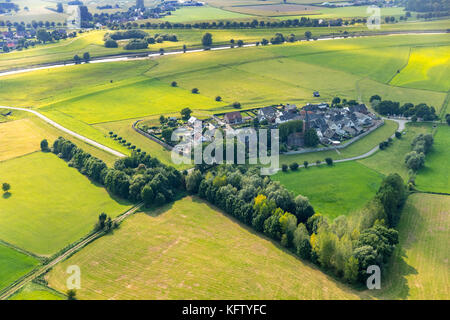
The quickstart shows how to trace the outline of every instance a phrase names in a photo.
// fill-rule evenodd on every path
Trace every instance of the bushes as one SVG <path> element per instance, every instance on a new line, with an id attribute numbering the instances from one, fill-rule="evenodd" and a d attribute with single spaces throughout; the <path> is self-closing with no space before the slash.
<path id="1" fill-rule="evenodd" d="M 333 164 L 333 159 L 328 157 L 328 158 L 325 159 L 325 161 L 328 166 L 332 166 Z"/>
<path id="2" fill-rule="evenodd" d="M 294 162 L 295 163 L 291 163 L 289 166 L 292 171 L 297 171 L 299 167 L 298 163 Z"/>
<path id="3" fill-rule="evenodd" d="M 129 41 L 124 47 L 125 50 L 131 50 L 144 49 L 148 48 L 148 42 L 144 40 L 136 39 Z"/>
<path id="4" fill-rule="evenodd" d="M 107 48 L 117 48 L 118 46 L 118 45 L 117 41 L 116 41 L 112 39 L 108 39 L 104 42 L 104 46 Z"/>

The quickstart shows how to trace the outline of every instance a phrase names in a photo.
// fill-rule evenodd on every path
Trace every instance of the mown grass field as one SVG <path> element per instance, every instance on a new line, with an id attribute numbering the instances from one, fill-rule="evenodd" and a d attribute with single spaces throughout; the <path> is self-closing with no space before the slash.
<path id="1" fill-rule="evenodd" d="M 264 237 L 255 233 L 197 198 L 187 197 L 174 203 L 152 212 L 138 213 L 124 221 L 113 234 L 99 239 L 54 268 L 47 276 L 50 286 L 59 290 L 64 291 L 67 274 L 65 270 L 68 265 L 78 264 L 82 271 L 82 288 L 76 291 L 79 299 L 358 299 L 358 295 L 347 287 L 333 280 L 314 267 L 301 261 Z"/>
<path id="2" fill-rule="evenodd" d="M 0 55 L 0 70 L 24 67 L 27 66 L 58 61 L 67 61 L 72 60 L 75 54 L 81 55 L 85 52 L 89 52 L 92 57 L 130 52 L 140 52 L 146 50 L 136 50 L 126 51 L 122 47 L 116 48 L 105 48 L 103 44 L 103 38 L 106 31 L 102 30 L 91 31 L 80 34 L 75 39 L 62 40 L 56 43 L 41 45 L 21 51 L 14 51 Z M 311 28 L 307 27 L 295 28 L 274 28 L 242 29 L 208 30 L 213 36 L 213 40 L 215 44 L 228 44 L 231 39 L 241 39 L 246 42 L 252 42 L 261 41 L 262 38 L 270 39 L 275 33 L 279 32 L 285 35 L 294 34 L 299 37 L 304 37 L 305 31 L 312 31 L 314 36 L 329 34 L 342 35 L 343 31 L 350 32 L 372 32 L 364 25 L 324 28 Z M 172 33 L 177 35 L 178 42 L 164 42 L 160 44 L 150 45 L 148 50 L 157 52 L 161 47 L 167 50 L 174 49 L 180 49 L 186 44 L 188 48 L 201 47 L 201 39 L 206 30 L 194 29 L 174 29 L 170 30 L 150 29 L 145 31 L 152 35 L 164 33 Z M 437 20 L 431 21 L 409 22 L 383 25 L 383 31 L 420 30 L 444 30 L 448 28 L 450 20 Z M 160 22 L 162 20 L 156 20 L 151 23 Z"/>
<path id="3" fill-rule="evenodd" d="M 337 163 L 330 167 L 325 165 L 310 167 L 306 169 L 302 168 L 295 172 L 290 171 L 286 172 L 280 172 L 270 178 L 274 180 L 278 181 L 288 189 L 296 194 L 300 194 L 308 197 L 316 211 L 332 219 L 342 215 L 347 215 L 362 208 L 376 193 L 383 178 L 383 175 L 362 165 L 355 162 L 346 162 L 342 163 Z"/>
<path id="4" fill-rule="evenodd" d="M 65 296 L 59 293 L 44 286 L 34 283 L 29 283 L 15 294 L 8 298 L 8 300 L 65 300 L 66 298 Z"/>
<path id="5" fill-rule="evenodd" d="M 2 244 L 0 244 L 0 290 L 7 286 L 16 280 L 29 272 L 35 267 L 39 265 L 39 261 L 33 257 L 27 255 L 19 252 L 13 249 Z"/>
<path id="6" fill-rule="evenodd" d="M 450 197 L 430 194 L 412 194 L 407 200 L 398 226 L 399 234 L 399 243 L 389 264 L 387 278 L 382 283 L 382 290 L 373 293 L 379 298 L 386 299 L 406 299 L 447 300 L 450 294 L 450 270 L 448 266 L 450 235 L 449 229 L 450 225 L 449 213 L 450 207 Z"/>
<path id="7" fill-rule="evenodd" d="M 92 155 L 102 160 L 110 166 L 113 165 L 117 157 L 77 139 L 59 130 L 33 115 L 24 112 L 20 112 L 20 116 L 14 116 L 18 112 L 13 110 L 13 120 L 6 122 L 0 124 L 0 161 L 6 160 L 21 156 L 40 150 L 40 143 L 42 139 L 47 139 L 50 147 L 57 137 L 62 136 L 74 142 L 79 147 L 88 152 Z"/>
<path id="8" fill-rule="evenodd" d="M 200 7 L 184 7 L 172 12 L 170 16 L 166 16 L 161 20 L 168 21 L 173 23 L 186 22 L 200 21 L 209 20 L 219 20 L 230 19 L 234 20 L 239 19 L 252 18 L 252 16 L 244 14 L 228 11 L 213 7 L 205 6 Z"/>
<path id="9" fill-rule="evenodd" d="M 89 233 L 93 228 L 99 214 L 104 212 L 113 218 L 128 208 L 129 204 L 119 200 L 115 200 L 110 197 L 104 188 L 93 184 L 84 176 L 75 169 L 68 167 L 66 162 L 51 153 L 36 152 L 32 154 L 6 161 L 0 162 L 0 176 L 11 185 L 10 195 L 0 198 L 1 207 L 0 216 L 0 239 L 39 255 L 50 255 Z"/>
<path id="10" fill-rule="evenodd" d="M 436 46 L 438 47 L 412 48 L 410 56 L 407 66 L 397 75 L 393 78 L 390 84 L 400 86 L 446 92 L 450 89 L 450 46 Z"/>
<path id="11" fill-rule="evenodd" d="M 307 11 L 299 15 L 287 15 L 275 17 L 281 20 L 292 19 L 299 19 L 302 17 L 307 17 L 317 19 L 327 19 L 350 18 L 367 18 L 372 13 L 367 11 L 368 6 L 354 6 L 350 7 L 334 8 L 319 7 L 315 10 Z M 394 7 L 390 8 L 381 8 L 380 12 L 382 19 L 386 16 L 393 16 L 398 19 L 400 16 L 404 16 L 405 14 L 404 8 L 400 7 Z"/>
<path id="12" fill-rule="evenodd" d="M 425 163 L 425 167 L 419 171 L 416 180 L 418 190 L 445 193 L 450 193 L 450 177 L 449 173 L 450 169 L 449 163 L 450 155 L 450 127 L 447 125 L 442 125 L 437 128 L 437 131 L 434 137 L 434 144 L 431 151 L 426 156 Z"/>

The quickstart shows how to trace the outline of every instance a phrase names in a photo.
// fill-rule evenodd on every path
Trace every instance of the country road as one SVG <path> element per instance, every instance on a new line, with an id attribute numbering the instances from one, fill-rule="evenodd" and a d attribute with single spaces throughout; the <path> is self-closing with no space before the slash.
<path id="1" fill-rule="evenodd" d="M 17 110 L 31 113 L 37 116 L 49 124 L 62 131 L 67 133 L 72 136 L 80 140 L 89 144 L 105 151 L 118 157 L 125 157 L 126 155 L 99 143 L 93 140 L 83 136 L 71 130 L 66 128 L 45 116 L 38 112 L 37 111 L 25 108 L 12 107 L 4 106 L 0 106 L 0 109 L 4 109 Z"/>
<path id="2" fill-rule="evenodd" d="M 103 235 L 103 231 L 99 231 L 94 233 L 71 248 L 56 257 L 51 261 L 47 264 L 33 271 L 18 282 L 9 288 L 5 291 L 0 293 L 0 300 L 5 300 L 27 284 L 29 282 L 43 274 L 60 262 L 67 258 L 71 255 L 80 250 L 85 246 L 97 238 Z M 133 214 L 140 209 L 143 204 L 144 203 L 140 203 L 135 206 L 123 214 L 113 220 L 113 222 L 119 223 L 129 216 Z"/>

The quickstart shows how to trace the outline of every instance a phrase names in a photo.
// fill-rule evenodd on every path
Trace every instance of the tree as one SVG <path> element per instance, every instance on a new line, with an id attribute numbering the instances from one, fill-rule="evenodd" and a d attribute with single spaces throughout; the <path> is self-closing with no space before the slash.
<path id="1" fill-rule="evenodd" d="M 358 277 L 359 263 L 357 259 L 353 256 L 351 256 L 345 264 L 344 269 L 344 279 L 349 283 L 355 283 Z"/>
<path id="2" fill-rule="evenodd" d="M 325 159 L 325 163 L 326 162 L 328 166 L 332 166 L 333 164 L 333 159 L 328 157 Z"/>
<path id="3" fill-rule="evenodd" d="M 2 184 L 2 189 L 6 195 L 7 192 L 8 193 L 11 187 L 10 184 L 5 182 L 5 183 Z"/>
<path id="4" fill-rule="evenodd" d="M 450 125 L 450 114 L 446 114 L 445 118 L 448 125 Z"/>
<path id="5" fill-rule="evenodd" d="M 86 64 L 87 63 L 90 61 L 90 56 L 89 52 L 85 52 L 83 55 L 83 58 Z"/>
<path id="6" fill-rule="evenodd" d="M 72 289 L 71 289 L 67 291 L 67 300 L 77 300 L 76 295 L 76 290 Z"/>
<path id="7" fill-rule="evenodd" d="M 402 135 L 401 132 L 397 131 L 395 133 L 395 137 L 398 139 L 400 139 Z"/>
<path id="8" fill-rule="evenodd" d="M 183 48 L 183 53 L 186 53 L 187 49 L 187 47 L 184 43 Z"/>
<path id="9" fill-rule="evenodd" d="M 57 7 L 56 11 L 59 13 L 63 13 L 64 9 L 63 11 L 63 7 L 62 3 L 57 3 Z"/>
<path id="10" fill-rule="evenodd" d="M 212 39 L 212 35 L 209 33 L 205 33 L 202 38 L 202 45 L 205 47 L 209 47 L 211 46 L 213 41 Z"/>
<path id="11" fill-rule="evenodd" d="M 164 48 L 160 48 L 159 51 L 160 55 L 164 55 Z"/>
<path id="12" fill-rule="evenodd" d="M 215 101 L 220 102 L 222 100 L 221 96 L 216 96 Z"/>
<path id="13" fill-rule="evenodd" d="M 304 142 L 306 146 L 311 147 L 316 147 L 319 143 L 319 138 L 318 138 L 316 130 L 312 128 L 309 129 L 305 131 Z"/>
<path id="14" fill-rule="evenodd" d="M 238 40 L 237 43 L 238 47 L 242 47 L 244 45 L 244 41 L 242 40 Z"/>
<path id="15" fill-rule="evenodd" d="M 102 213 L 98 216 L 98 220 L 95 226 L 95 230 L 98 231 L 103 230 L 105 227 L 105 223 L 107 219 L 107 215 L 106 213 Z"/>
<path id="16" fill-rule="evenodd" d="M 75 55 L 73 59 L 75 63 L 76 64 L 80 64 L 81 60 L 81 58 L 77 55 Z"/>
<path id="17" fill-rule="evenodd" d="M 44 153 L 45 152 L 49 151 L 48 142 L 46 139 L 43 139 L 40 144 L 41 149 Z"/>
<path id="18" fill-rule="evenodd" d="M 425 163 L 425 157 L 424 153 L 417 153 L 416 151 L 412 151 L 405 155 L 405 163 L 407 168 L 413 170 L 413 171 L 417 171 L 423 167 Z"/>
<path id="19" fill-rule="evenodd" d="M 199 170 L 193 170 L 186 178 L 186 190 L 189 192 L 193 193 L 197 193 L 202 179 L 202 176 Z"/>
<path id="20" fill-rule="evenodd" d="M 312 38 L 312 33 L 310 31 L 306 31 L 305 34 L 304 33 L 306 39 L 308 40 Z"/>
<path id="21" fill-rule="evenodd" d="M 304 163 L 303 163 L 305 168 L 308 168 L 308 163 L 309 165 L 308 161 L 305 160 Z"/>
<path id="22" fill-rule="evenodd" d="M 171 141 L 173 130 L 172 128 L 168 128 L 163 130 L 162 130 L 161 134 L 163 139 L 168 143 L 172 142 Z"/>
<path id="23" fill-rule="evenodd" d="M 299 222 L 306 222 L 310 217 L 314 215 L 315 212 L 314 209 L 309 202 L 308 198 L 298 194 L 294 200 L 295 206 L 295 211 L 294 213 L 297 218 Z"/>
<path id="24" fill-rule="evenodd" d="M 148 185 L 147 185 L 143 187 L 141 193 L 141 197 L 144 202 L 146 206 L 150 206 L 152 203 L 154 199 L 154 193 L 152 188 Z"/>
<path id="25" fill-rule="evenodd" d="M 194 94 L 198 94 L 199 93 L 199 89 L 198 88 L 194 88 L 190 91 Z"/>
<path id="26" fill-rule="evenodd" d="M 233 102 L 232 107 L 237 109 L 241 108 L 241 104 L 238 102 Z"/>
<path id="27" fill-rule="evenodd" d="M 171 86 L 173 87 L 177 87 L 177 82 L 176 81 L 172 81 Z"/>
<path id="28" fill-rule="evenodd" d="M 183 120 L 188 120 L 190 118 L 192 111 L 190 108 L 185 108 L 181 110 L 181 113 L 180 111 Z"/>
<path id="29" fill-rule="evenodd" d="M 282 170 L 283 172 L 287 172 L 288 168 L 288 165 L 284 164 L 282 164 Z"/>
<path id="30" fill-rule="evenodd" d="M 332 105 L 335 105 L 340 104 L 341 100 L 339 97 L 334 97 L 332 101 Z"/>
<path id="31" fill-rule="evenodd" d="M 51 34 L 44 29 L 38 29 L 36 36 L 37 40 L 41 41 L 45 44 L 47 42 L 52 40 Z"/>
<path id="32" fill-rule="evenodd" d="M 289 165 L 289 166 L 292 171 L 294 171 L 298 170 L 299 166 L 298 163 L 294 162 Z"/>
<path id="33" fill-rule="evenodd" d="M 159 119 L 160 123 L 160 124 L 164 124 L 166 121 L 166 117 L 165 119 L 164 115 L 161 115 Z"/>
<path id="34" fill-rule="evenodd" d="M 107 39 L 104 44 L 106 48 L 116 48 L 118 47 L 118 43 L 114 40 L 112 39 Z"/>
<path id="35" fill-rule="evenodd" d="M 304 259 L 310 259 L 311 253 L 311 245 L 309 239 L 310 238 L 307 230 L 304 224 L 303 223 L 299 223 L 294 233 L 293 238 L 293 246 L 297 255 Z"/>

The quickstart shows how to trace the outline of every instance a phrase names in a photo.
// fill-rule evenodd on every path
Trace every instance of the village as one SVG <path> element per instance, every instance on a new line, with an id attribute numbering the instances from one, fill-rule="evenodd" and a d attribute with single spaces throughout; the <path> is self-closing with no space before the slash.
<path id="1" fill-rule="evenodd" d="M 253 109 L 239 110 L 214 115 L 205 119 L 198 119 L 189 112 L 184 114 L 184 119 L 173 116 L 167 118 L 161 117 L 159 126 L 150 126 L 144 121 L 137 126 L 139 130 L 170 149 L 180 141 L 172 141 L 172 134 L 175 130 L 180 140 L 206 143 L 213 142 L 216 130 L 226 130 L 230 132 L 251 128 L 280 129 L 286 122 L 297 128 L 288 132 L 287 139 L 281 139 L 281 152 L 305 150 L 312 147 L 305 142 L 305 132 L 313 130 L 317 136 L 318 143 L 313 147 L 329 147 L 338 146 L 354 138 L 379 127 L 384 122 L 379 117 L 369 111 L 366 105 L 350 101 L 350 103 L 339 107 L 331 106 L 327 103 L 309 104 L 299 108 L 294 104 L 282 104 Z M 200 137 L 194 135 L 195 127 L 201 126 L 203 133 L 208 132 Z"/>

